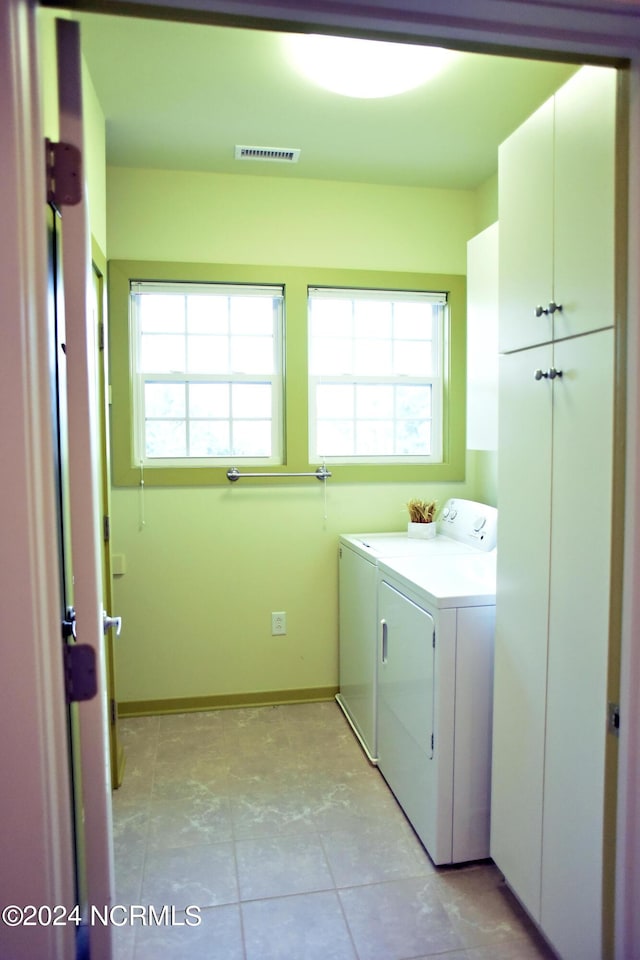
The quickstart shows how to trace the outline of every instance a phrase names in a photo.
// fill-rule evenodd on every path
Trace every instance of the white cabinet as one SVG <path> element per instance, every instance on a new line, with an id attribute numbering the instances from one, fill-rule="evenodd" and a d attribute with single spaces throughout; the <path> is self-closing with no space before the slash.
<path id="1" fill-rule="evenodd" d="M 500 349 L 502 353 L 606 327 L 612 324 L 614 233 L 615 113 L 616 71 L 608 68 L 584 67 L 501 145 L 499 157 L 500 288 Z"/>
<path id="2" fill-rule="evenodd" d="M 613 153 L 615 101 L 611 72 L 589 68 L 575 76 L 554 98 L 555 132 L 554 252 L 559 261 L 552 269 L 551 286 L 533 300 L 558 299 L 564 310 L 536 318 L 543 326 L 533 327 L 529 302 L 534 288 L 530 263 L 521 269 L 525 302 L 517 313 L 518 270 L 508 232 L 500 221 L 500 281 L 508 299 L 500 304 L 501 345 L 498 478 L 500 515 L 496 611 L 491 853 L 506 879 L 563 960 L 600 960 L 602 954 L 603 840 L 612 491 L 614 370 L 613 227 L 613 169 L 608 184 L 601 183 L 602 157 Z M 523 163 L 525 138 L 520 129 L 501 152 L 501 184 L 516 181 L 522 171 L 508 169 L 511 162 Z M 581 161 L 574 166 L 574 190 L 569 183 L 569 163 L 561 158 L 571 142 L 581 148 Z M 590 209 L 601 207 L 596 215 L 581 215 L 579 198 L 589 191 L 592 159 L 594 168 Z M 559 224 L 560 183 L 564 183 L 571 223 Z M 549 109 L 548 104 L 534 116 L 537 124 Z M 602 100 L 608 102 L 608 115 L 603 119 Z M 570 294 L 559 293 L 560 279 Z"/>

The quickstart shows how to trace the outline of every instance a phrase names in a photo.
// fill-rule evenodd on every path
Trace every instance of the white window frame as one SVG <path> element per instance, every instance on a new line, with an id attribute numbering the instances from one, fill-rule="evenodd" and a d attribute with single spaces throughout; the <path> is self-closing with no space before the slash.
<path id="1" fill-rule="evenodd" d="M 444 421 L 443 410 L 446 328 L 448 312 L 448 298 L 446 292 L 340 288 L 309 286 L 308 292 L 309 364 L 308 389 L 309 419 L 309 462 L 324 462 L 328 464 L 363 465 L 385 465 L 434 464 L 443 463 L 443 449 Z M 321 375 L 312 372 L 311 302 L 313 298 L 362 300 L 405 301 L 419 301 L 442 306 L 435 319 L 432 340 L 433 347 L 434 369 L 423 377 L 403 375 L 383 376 L 361 376 L 348 373 L 341 375 Z M 431 386 L 431 454 L 411 455 L 396 454 L 386 455 L 332 455 L 318 449 L 317 436 L 316 391 L 318 386 L 324 384 L 377 384 L 404 385 L 411 384 Z"/>
<path id="2" fill-rule="evenodd" d="M 130 284 L 129 307 L 129 318 L 133 412 L 133 442 L 134 464 L 150 468 L 226 467 L 241 464 L 249 466 L 279 465 L 284 462 L 284 297 L 284 287 L 280 284 L 256 284 L 209 282 L 167 281 L 160 282 L 131 280 Z M 207 295 L 246 296 L 268 295 L 274 299 L 273 351 L 273 372 L 256 375 L 237 372 L 211 373 L 187 373 L 183 371 L 168 373 L 153 373 L 140 371 L 141 331 L 137 309 L 138 295 L 163 293 Z M 272 402 L 271 417 L 271 457 L 243 456 L 233 453 L 223 456 L 197 457 L 193 456 L 151 457 L 146 456 L 145 435 L 146 416 L 145 409 L 145 384 L 163 382 L 183 384 L 200 383 L 270 383 Z"/>

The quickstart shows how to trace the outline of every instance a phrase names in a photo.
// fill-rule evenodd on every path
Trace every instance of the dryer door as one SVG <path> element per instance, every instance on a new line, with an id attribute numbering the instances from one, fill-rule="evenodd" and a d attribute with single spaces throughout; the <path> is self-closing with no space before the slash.
<path id="1" fill-rule="evenodd" d="M 437 762 L 434 758 L 434 717 L 436 670 L 434 618 L 429 613 L 383 580 L 379 584 L 378 607 L 380 634 L 378 676 L 378 740 L 379 768 L 435 863 L 451 861 L 451 838 L 450 821 L 441 828 L 439 821 Z"/>

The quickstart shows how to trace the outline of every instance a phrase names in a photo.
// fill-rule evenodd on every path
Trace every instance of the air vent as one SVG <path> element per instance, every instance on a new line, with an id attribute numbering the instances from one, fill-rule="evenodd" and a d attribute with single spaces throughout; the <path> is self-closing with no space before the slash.
<path id="1" fill-rule="evenodd" d="M 237 145 L 235 148 L 235 159 L 240 160 L 252 160 L 274 162 L 297 163 L 300 155 L 300 149 L 294 148 L 283 148 Z"/>

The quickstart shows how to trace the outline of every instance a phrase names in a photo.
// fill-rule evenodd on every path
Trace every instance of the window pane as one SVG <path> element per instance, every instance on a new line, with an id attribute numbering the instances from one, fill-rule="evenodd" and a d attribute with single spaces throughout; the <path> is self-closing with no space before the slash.
<path id="1" fill-rule="evenodd" d="M 317 426 L 317 451 L 319 456 L 351 456 L 354 452 L 354 426 L 353 421 L 325 421 L 319 420 Z"/>
<path id="2" fill-rule="evenodd" d="M 198 335 L 188 337 L 188 372 L 193 373 L 227 373 L 229 369 L 228 352 L 228 338 L 224 336 L 204 336 Z"/>
<path id="3" fill-rule="evenodd" d="M 233 454 L 237 456 L 271 456 L 271 426 L 270 421 L 240 421 L 233 424 Z"/>
<path id="4" fill-rule="evenodd" d="M 221 383 L 219 384 L 189 384 L 189 411 L 190 417 L 199 418 L 229 418 L 229 384 Z"/>
<path id="5" fill-rule="evenodd" d="M 396 439 L 396 453 L 408 455 L 428 455 L 431 451 L 431 425 L 430 421 L 409 421 L 401 421 L 397 424 Z"/>
<path id="6" fill-rule="evenodd" d="M 206 457 L 227 456 L 230 452 L 230 446 L 229 442 L 230 430 L 228 421 L 214 420 L 216 421 L 191 421 L 190 426 L 190 457 Z"/>
<path id="7" fill-rule="evenodd" d="M 356 414 L 358 418 L 373 419 L 385 418 L 392 419 L 394 415 L 394 386 L 380 385 L 362 385 L 357 387 L 357 397 Z"/>
<path id="8" fill-rule="evenodd" d="M 396 341 L 394 348 L 394 372 L 398 375 L 421 376 L 428 376 L 433 373 L 432 346 L 430 341 Z"/>
<path id="9" fill-rule="evenodd" d="M 355 352 L 354 373 L 363 376 L 386 376 L 392 373 L 392 345 L 390 340 L 355 340 Z"/>
<path id="10" fill-rule="evenodd" d="M 270 384 L 235 384 L 232 388 L 232 415 L 234 419 L 245 418 L 263 419 L 270 418 L 272 414 L 272 389 Z"/>
<path id="11" fill-rule="evenodd" d="M 311 301 L 311 337 L 352 337 L 352 301 L 348 299 L 316 299 Z"/>
<path id="12" fill-rule="evenodd" d="M 394 336 L 398 339 L 432 339 L 433 333 L 433 307 L 428 304 L 404 302 L 400 301 L 394 304 Z"/>
<path id="13" fill-rule="evenodd" d="M 169 373 L 185 371 L 185 340 L 184 336 L 150 334 L 141 335 L 140 372 L 145 373 Z"/>
<path id="14" fill-rule="evenodd" d="M 430 418 L 431 414 L 431 394 L 432 390 L 431 386 L 400 386 L 396 388 L 396 416 L 401 419 L 414 418 Z"/>
<path id="15" fill-rule="evenodd" d="M 145 432 L 145 444 L 146 456 L 150 458 L 167 457 L 186 457 L 186 426 L 185 421 L 147 421 Z"/>
<path id="16" fill-rule="evenodd" d="M 331 338 L 323 338 L 314 340 L 312 344 L 311 371 L 313 373 L 327 376 L 353 373 L 352 340 L 345 338 Z"/>
<path id="17" fill-rule="evenodd" d="M 143 294 L 138 297 L 138 304 L 140 323 L 141 332 L 172 333 L 184 332 L 185 327 L 185 297 L 177 294 Z"/>
<path id="18" fill-rule="evenodd" d="M 379 338 L 391 338 L 392 303 L 383 301 L 363 301 L 355 300 L 354 305 L 354 333 L 355 337 Z"/>
<path id="19" fill-rule="evenodd" d="M 273 337 L 267 337 L 231 336 L 231 368 L 233 372 L 250 374 L 257 373 L 269 374 L 273 372 L 274 363 L 273 356 Z"/>
<path id="20" fill-rule="evenodd" d="M 356 454 L 373 456 L 390 455 L 394 454 L 394 443 L 393 422 L 388 420 L 381 421 L 366 421 L 358 422 L 356 432 Z"/>
<path id="21" fill-rule="evenodd" d="M 228 334 L 228 297 L 205 295 L 189 295 L 187 299 L 187 313 L 188 333 L 193 334 Z"/>
<path id="22" fill-rule="evenodd" d="M 273 331 L 274 313 L 274 303 L 272 298 L 233 296 L 230 303 L 231 330 L 233 334 L 264 336 L 271 335 Z"/>
<path id="23" fill-rule="evenodd" d="M 316 387 L 316 406 L 317 414 L 320 419 L 335 419 L 354 416 L 354 387 L 350 385 L 335 385 L 323 384 Z"/>
<path id="24" fill-rule="evenodd" d="M 145 415 L 149 418 L 185 418 L 185 389 L 183 384 L 159 383 L 146 383 L 144 388 L 145 400 Z"/>

